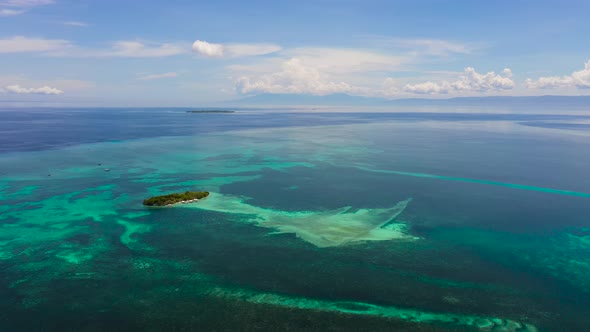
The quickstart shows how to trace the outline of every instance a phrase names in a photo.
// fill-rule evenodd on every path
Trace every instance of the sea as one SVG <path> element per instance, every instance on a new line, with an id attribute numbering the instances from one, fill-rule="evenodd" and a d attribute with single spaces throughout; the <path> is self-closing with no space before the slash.
<path id="1" fill-rule="evenodd" d="M 295 108 L 236 109 L 233 113 L 191 112 L 184 108 L 0 108 L 0 331 L 543 331 L 590 331 L 590 108 L 546 110 L 541 106 L 508 111 L 476 106 L 461 109 L 431 107 L 427 109 Z M 142 206 L 147 197 L 187 191 L 210 191 L 210 196 L 197 202 L 156 208 Z"/>

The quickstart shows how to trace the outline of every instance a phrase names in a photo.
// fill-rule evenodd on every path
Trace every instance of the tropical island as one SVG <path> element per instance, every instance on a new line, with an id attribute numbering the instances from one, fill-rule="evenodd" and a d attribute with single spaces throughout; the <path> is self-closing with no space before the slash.
<path id="1" fill-rule="evenodd" d="M 190 110 L 186 112 L 188 113 L 235 113 L 235 111 L 233 110 L 218 110 L 213 109 L 209 110 Z"/>
<path id="2" fill-rule="evenodd" d="M 193 192 L 187 191 L 183 193 L 175 193 L 167 195 L 157 196 L 152 197 L 143 201 L 143 204 L 147 206 L 167 206 L 179 203 L 188 203 L 197 201 L 208 196 L 209 196 L 209 192 L 205 192 L 197 191 Z"/>

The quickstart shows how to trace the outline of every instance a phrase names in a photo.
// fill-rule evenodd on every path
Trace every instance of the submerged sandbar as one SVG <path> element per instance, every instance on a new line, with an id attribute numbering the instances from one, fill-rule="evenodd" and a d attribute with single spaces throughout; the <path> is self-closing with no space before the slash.
<path id="1" fill-rule="evenodd" d="M 344 207 L 336 209 L 323 211 L 286 211 L 260 207 L 248 203 L 247 198 L 217 193 L 211 193 L 212 199 L 187 207 L 218 212 L 239 214 L 245 217 L 244 221 L 252 223 L 258 226 L 273 229 L 273 234 L 288 233 L 294 234 L 302 240 L 321 248 L 339 246 L 367 241 L 404 240 L 415 240 L 419 238 L 409 234 L 407 224 L 396 219 L 402 214 L 410 202 L 411 198 L 398 202 L 390 208 L 360 208 Z"/>

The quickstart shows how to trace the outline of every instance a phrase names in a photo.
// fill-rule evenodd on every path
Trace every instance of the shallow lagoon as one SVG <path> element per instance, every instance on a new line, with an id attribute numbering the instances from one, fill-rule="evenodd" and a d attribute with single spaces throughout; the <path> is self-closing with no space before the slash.
<path id="1" fill-rule="evenodd" d="M 179 122 L 181 111 L 133 110 L 144 122 L 136 132 L 123 132 L 117 141 L 108 141 L 98 134 L 100 127 L 130 118 L 128 110 L 84 110 L 71 118 L 99 119 L 94 130 L 69 142 L 50 129 L 29 128 L 35 137 L 22 137 L 23 144 L 12 148 L 5 144 L 0 159 L 0 269 L 1 329 L 6 330 L 151 330 L 176 329 L 383 330 L 390 329 L 514 331 L 555 330 L 582 330 L 590 324 L 590 183 L 590 153 L 590 133 L 575 126 L 538 126 L 548 116 L 414 116 L 344 113 L 294 115 L 290 113 L 200 114 Z M 200 202 L 158 209 L 142 207 L 143 198 L 185 190 L 208 190 L 212 196 Z M 587 118 L 550 116 L 551 122 L 583 123 Z M 64 132 L 80 130 L 80 120 L 62 121 Z"/>

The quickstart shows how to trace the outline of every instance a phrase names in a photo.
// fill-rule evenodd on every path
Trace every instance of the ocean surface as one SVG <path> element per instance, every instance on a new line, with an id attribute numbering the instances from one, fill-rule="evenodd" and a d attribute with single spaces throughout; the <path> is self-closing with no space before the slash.
<path id="1" fill-rule="evenodd" d="M 372 112 L 359 108 L 356 112 L 241 109 L 234 113 L 187 113 L 185 109 L 88 109 L 26 108 L 0 110 L 0 331 L 394 331 L 590 331 L 590 116 L 585 113 L 562 115 L 558 112 L 498 114 L 471 112 Z M 188 190 L 208 190 L 211 196 L 195 203 L 148 209 L 141 204 L 146 197 Z"/>

